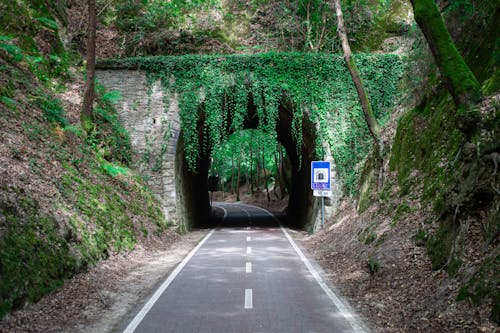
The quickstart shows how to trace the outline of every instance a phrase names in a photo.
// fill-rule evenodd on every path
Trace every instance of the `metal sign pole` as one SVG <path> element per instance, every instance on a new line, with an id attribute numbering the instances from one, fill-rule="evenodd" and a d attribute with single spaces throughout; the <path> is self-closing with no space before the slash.
<path id="1" fill-rule="evenodd" d="M 326 196 L 331 196 L 331 163 L 328 161 L 311 161 L 311 188 L 313 191 L 313 195 L 317 197 L 321 197 L 321 226 L 323 229 L 325 225 L 324 198 Z"/>
<path id="2" fill-rule="evenodd" d="M 324 198 L 322 195 L 321 200 L 322 216 L 322 228 L 324 228 Z"/>

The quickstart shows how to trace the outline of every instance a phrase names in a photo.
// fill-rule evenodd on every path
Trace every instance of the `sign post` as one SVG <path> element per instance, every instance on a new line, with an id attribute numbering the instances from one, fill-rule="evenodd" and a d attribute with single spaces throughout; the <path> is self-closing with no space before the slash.
<path id="1" fill-rule="evenodd" d="M 332 196 L 331 187 L 331 179 L 330 170 L 331 166 L 329 161 L 311 161 L 311 187 L 314 196 L 321 197 L 321 225 L 324 229 L 324 196 Z"/>

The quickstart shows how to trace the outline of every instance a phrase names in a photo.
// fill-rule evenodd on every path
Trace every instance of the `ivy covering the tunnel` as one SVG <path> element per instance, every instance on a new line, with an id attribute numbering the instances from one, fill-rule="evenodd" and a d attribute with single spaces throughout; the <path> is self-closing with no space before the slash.
<path id="1" fill-rule="evenodd" d="M 179 109 L 185 143 L 185 152 L 189 167 L 194 171 L 200 152 L 206 152 L 225 140 L 229 134 L 243 128 L 243 123 L 248 111 L 249 98 L 253 99 L 259 120 L 259 129 L 276 136 L 276 127 L 279 105 L 285 100 L 293 105 L 292 114 L 291 138 L 295 141 L 299 156 L 304 144 L 302 134 L 302 120 L 306 114 L 317 127 L 317 135 L 314 149 L 318 158 L 324 157 L 324 144 L 328 144 L 347 190 L 351 193 L 355 190 L 359 163 L 368 153 L 372 144 L 353 83 L 341 55 L 316 53 L 266 53 L 247 55 L 198 55 L 128 58 L 102 61 L 97 65 L 101 68 L 122 68 L 139 69 L 146 72 L 148 85 L 152 87 L 155 82 L 160 81 L 164 90 L 165 106 L 168 110 L 169 95 L 179 93 Z M 377 120 L 382 124 L 387 120 L 398 94 L 398 82 L 405 68 L 405 61 L 400 56 L 392 54 L 357 54 L 355 58 L 370 97 Z M 203 140 L 199 140 L 198 123 L 201 118 L 203 122 Z M 205 116 L 200 118 L 200 109 Z"/>

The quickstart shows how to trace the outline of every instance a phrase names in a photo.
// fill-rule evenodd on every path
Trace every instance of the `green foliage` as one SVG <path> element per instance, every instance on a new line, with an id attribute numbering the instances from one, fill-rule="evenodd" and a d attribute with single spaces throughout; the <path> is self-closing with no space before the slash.
<path id="1" fill-rule="evenodd" d="M 102 85 L 97 84 L 96 86 L 98 107 L 94 109 L 94 122 L 96 126 L 96 133 L 93 133 L 99 141 L 101 146 L 105 148 L 104 157 L 108 159 L 117 161 L 126 165 L 130 165 L 132 156 L 129 134 L 123 126 L 113 105 L 121 99 L 120 93 L 115 91 L 106 92 Z"/>
<path id="2" fill-rule="evenodd" d="M 103 162 L 100 167 L 108 174 L 113 177 L 115 177 L 119 175 L 128 175 L 129 173 L 129 169 L 118 165 L 107 162 Z"/>
<path id="3" fill-rule="evenodd" d="M 216 0 L 193 0 L 189 1 L 179 0 L 146 0 L 142 1 L 128 0 L 117 0 L 115 22 L 119 29 L 125 32 L 143 32 L 162 29 L 177 28 L 184 28 L 190 18 L 185 13 L 196 11 L 202 11 L 220 3 L 220 1 Z"/>
<path id="4" fill-rule="evenodd" d="M 57 124 L 63 128 L 70 124 L 69 123 L 66 117 L 66 114 L 63 108 L 61 101 L 56 98 L 53 98 L 46 96 L 41 95 L 37 100 L 38 105 L 39 105 L 43 112 L 43 114 L 46 120 Z"/>
<path id="5" fill-rule="evenodd" d="M 393 225 L 398 223 L 406 214 L 411 212 L 412 210 L 410 206 L 405 202 L 401 202 L 396 209 L 395 214 L 394 214 L 392 223 Z"/>
<path id="6" fill-rule="evenodd" d="M 66 77 L 68 73 L 68 67 L 71 60 L 71 56 L 64 47 L 59 37 L 58 31 L 59 27 L 56 18 L 61 22 L 65 21 L 64 11 L 58 1 L 52 0 L 44 1 L 35 0 L 31 1 L 4 1 L 0 6 L 2 13 L 2 24 L 0 28 L 0 50 L 4 50 L 15 62 L 25 61 L 37 79 L 49 85 L 58 84 L 54 80 Z M 1 51 L 0 56 L 4 56 Z"/>
<path id="7" fill-rule="evenodd" d="M 61 286 L 65 279 L 69 278 L 76 271 L 75 260 L 67 244 L 61 236 L 54 218 L 41 212 L 37 203 L 25 196 L 18 193 L 17 204 L 8 203 L 8 200 L 0 200 L 0 215 L 4 217 L 0 222 L 2 233 L 0 241 L 0 318 L 14 308 L 22 306 L 26 301 L 32 302 L 38 300 L 44 295 Z"/>
<path id="8" fill-rule="evenodd" d="M 375 275 L 380 269 L 380 264 L 376 257 L 372 256 L 371 256 L 368 258 L 367 265 L 370 275 Z"/>
<path id="9" fill-rule="evenodd" d="M 278 159 L 278 150 L 282 149 L 276 139 L 267 133 L 257 130 L 244 130 L 232 134 L 221 144 L 215 147 L 212 154 L 213 161 L 212 166 L 212 173 L 219 175 L 221 181 L 226 191 L 235 186 L 237 179 L 237 175 L 233 173 L 235 168 L 239 165 L 241 172 L 241 177 L 240 181 L 244 180 L 250 184 L 250 180 L 256 188 L 265 187 L 263 175 L 259 175 L 261 183 L 257 183 L 257 170 L 261 172 L 265 168 L 269 184 L 277 179 L 276 159 Z"/>
<path id="10" fill-rule="evenodd" d="M 41 18 L 37 18 L 37 21 L 41 23 L 43 26 L 56 31 L 58 30 L 58 26 L 57 22 L 53 19 L 45 17 L 39 17 Z"/>
<path id="11" fill-rule="evenodd" d="M 330 145 L 340 173 L 350 193 L 354 192 L 359 170 L 355 167 L 366 155 L 370 148 L 370 139 L 354 87 L 342 58 L 338 55 L 302 53 L 268 53 L 255 55 L 199 56 L 135 58 L 105 61 L 100 66 L 137 67 L 147 72 L 149 85 L 160 79 L 166 94 L 179 93 L 179 105 L 187 158 L 190 168 L 195 169 L 197 158 L 201 152 L 210 150 L 221 142 L 229 133 L 243 128 L 243 121 L 247 115 L 249 99 L 255 104 L 259 121 L 258 128 L 276 137 L 276 126 L 279 105 L 289 100 L 294 107 L 291 134 L 300 152 L 304 143 L 302 136 L 302 118 L 306 115 L 315 123 L 319 124 L 320 129 L 316 144 L 316 151 L 320 153 L 322 147 L 317 142 L 325 142 Z M 383 123 L 387 119 L 398 93 L 398 81 L 404 69 L 404 62 L 397 55 L 367 55 L 359 54 L 356 59 L 378 120 Z M 199 141 L 198 125 L 202 118 L 204 123 L 203 141 Z M 200 119 L 200 112 L 205 116 Z"/>
<path id="12" fill-rule="evenodd" d="M 0 49 L 4 51 L 11 56 L 13 60 L 17 62 L 21 61 L 24 58 L 22 50 L 16 45 L 11 43 L 8 43 L 12 41 L 12 37 L 6 36 L 0 36 Z"/>
<path id="13" fill-rule="evenodd" d="M 421 228 L 419 228 L 417 232 L 413 238 L 417 246 L 425 246 L 428 240 L 428 236 L 425 231 Z"/>
<path id="14" fill-rule="evenodd" d="M 129 170 L 118 165 L 103 162 L 98 169 L 94 169 L 96 179 L 92 180 L 82 177 L 73 166 L 66 164 L 66 169 L 69 173 L 64 174 L 59 185 L 59 189 L 63 197 L 73 208 L 71 223 L 72 232 L 82 240 L 75 245 L 82 256 L 81 260 L 84 265 L 92 264 L 103 258 L 107 257 L 110 252 L 117 252 L 133 249 L 137 241 L 137 235 L 139 231 L 132 221 L 132 216 L 138 219 L 145 218 L 155 222 L 160 233 L 168 226 L 159 207 L 152 193 L 133 183 L 128 183 L 126 178 L 117 178 L 119 186 L 115 186 L 105 181 L 105 177 L 128 176 Z M 128 193 L 135 193 L 140 200 L 133 199 L 127 196 Z"/>

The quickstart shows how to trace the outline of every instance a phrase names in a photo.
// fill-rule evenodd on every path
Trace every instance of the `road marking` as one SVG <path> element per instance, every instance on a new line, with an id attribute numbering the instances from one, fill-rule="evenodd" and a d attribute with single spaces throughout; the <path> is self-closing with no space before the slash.
<path id="1" fill-rule="evenodd" d="M 244 308 L 247 309 L 252 309 L 253 307 L 253 293 L 252 289 L 245 289 L 245 295 Z"/>
<path id="2" fill-rule="evenodd" d="M 252 252 L 252 248 L 251 247 L 247 247 L 246 253 L 249 254 L 253 253 Z"/>
<path id="3" fill-rule="evenodd" d="M 342 316 L 347 320 L 353 329 L 353 332 L 358 333 L 363 333 L 367 331 L 362 327 L 364 326 L 361 322 L 353 312 L 328 286 L 324 281 L 320 275 L 306 257 L 300 249 L 295 243 L 286 230 L 281 224 L 277 218 L 271 213 L 265 209 L 258 207 L 253 207 L 266 213 L 269 215 L 279 224 L 282 231 L 296 252 L 322 289 L 327 295 L 333 303 L 337 308 Z"/>
<path id="4" fill-rule="evenodd" d="M 355 333 L 360 333 L 365 332 L 358 320 L 353 316 L 352 312 L 338 297 L 328 286 L 300 249 L 295 243 L 286 230 L 280 225 L 282 231 L 296 252 L 315 279 L 320 286 L 334 304 L 338 309 L 341 315 L 349 322 Z"/>
<path id="5" fill-rule="evenodd" d="M 247 242 L 249 242 L 251 241 L 251 237 L 249 236 L 247 236 L 247 240 L 246 238 Z"/>
<path id="6" fill-rule="evenodd" d="M 246 273 L 251 273 L 252 271 L 252 264 L 251 262 L 247 262 L 246 265 Z"/>
<path id="7" fill-rule="evenodd" d="M 212 229 L 203 239 L 184 259 L 167 278 L 143 307 L 140 311 L 129 324 L 123 333 L 133 333 L 147 314 L 151 309 L 160 297 L 176 277 L 184 267 L 195 254 L 214 232 L 216 229 Z"/>

